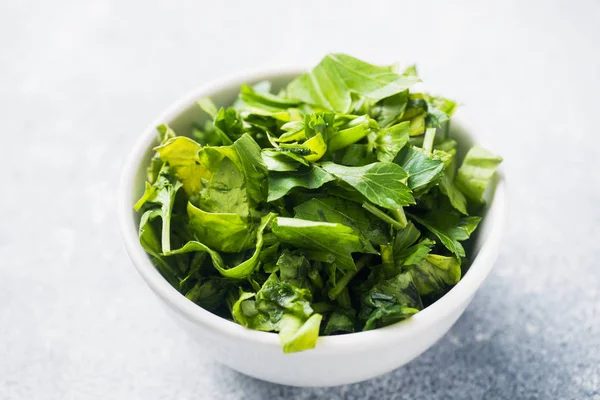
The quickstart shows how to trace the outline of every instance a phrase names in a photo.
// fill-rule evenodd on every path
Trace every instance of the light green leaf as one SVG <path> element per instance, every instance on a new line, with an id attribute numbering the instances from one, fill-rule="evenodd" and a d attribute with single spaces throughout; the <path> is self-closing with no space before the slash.
<path id="1" fill-rule="evenodd" d="M 241 136 L 232 146 L 238 156 L 240 169 L 243 172 L 248 195 L 254 206 L 266 200 L 268 187 L 267 184 L 267 168 L 261 156 L 261 147 L 253 140 L 251 136 L 246 133 Z"/>
<path id="2" fill-rule="evenodd" d="M 235 279 L 244 279 L 251 275 L 257 267 L 260 253 L 262 249 L 264 241 L 263 237 L 263 233 L 267 226 L 275 217 L 275 213 L 271 213 L 261 218 L 261 223 L 257 229 L 256 246 L 254 253 L 250 258 L 236 266 L 231 268 L 226 267 L 219 253 L 213 250 L 204 244 L 197 241 L 191 241 L 185 244 L 182 248 L 168 252 L 162 254 L 166 256 L 196 252 L 207 252 L 211 258 L 214 268 L 224 277 Z"/>
<path id="3" fill-rule="evenodd" d="M 421 235 L 420 231 L 416 228 L 412 222 L 408 222 L 407 226 L 403 229 L 397 232 L 393 242 L 394 254 L 394 258 L 401 258 L 400 254 L 404 250 L 415 243 Z"/>
<path id="4" fill-rule="evenodd" d="M 209 162 L 208 165 L 216 165 L 216 169 L 213 174 L 206 188 L 198 201 L 199 206 L 204 210 L 209 212 L 224 213 L 236 213 L 242 217 L 246 217 L 249 212 L 249 200 L 244 175 L 231 159 L 222 155 L 216 148 L 205 148 L 202 155 L 214 160 L 220 158 L 220 160 Z"/>
<path id="5" fill-rule="evenodd" d="M 286 172 L 293 171 L 297 170 L 300 165 L 300 162 L 296 161 L 282 153 L 277 151 L 273 149 L 263 149 L 261 152 L 261 156 L 264 163 L 269 171 Z"/>
<path id="6" fill-rule="evenodd" d="M 392 126 L 388 128 L 381 129 L 377 134 L 374 147 L 376 151 L 377 160 L 383 162 L 392 162 L 395 158 L 400 150 L 405 146 L 409 138 L 409 131 L 410 123 L 407 121 Z"/>
<path id="7" fill-rule="evenodd" d="M 334 132 L 331 136 L 328 142 L 328 148 L 330 152 L 333 152 L 346 147 L 357 142 L 365 137 L 372 129 L 372 120 L 367 116 L 365 115 L 351 120 L 344 129 Z"/>
<path id="8" fill-rule="evenodd" d="M 424 239 L 419 242 L 401 251 L 395 255 L 394 260 L 397 266 L 408 266 L 421 263 L 423 260 L 432 249 L 435 244 L 435 242 L 429 239 Z"/>
<path id="9" fill-rule="evenodd" d="M 495 174 L 498 166 L 502 161 L 502 158 L 478 146 L 473 146 L 468 152 L 457 174 L 455 184 L 468 198 L 478 203 L 485 203 L 485 193 L 488 186 Z"/>
<path id="10" fill-rule="evenodd" d="M 319 330 L 322 317 L 321 315 L 315 313 L 305 321 L 293 315 L 285 314 L 284 315 L 279 323 L 280 329 L 279 337 L 283 348 L 284 353 L 289 353 L 307 350 L 315 347 L 319 334 Z"/>
<path id="11" fill-rule="evenodd" d="M 468 215 L 467 208 L 467 201 L 465 197 L 462 193 L 456 186 L 448 175 L 444 174 L 440 182 L 440 190 L 443 194 L 447 196 L 452 206 L 464 215 Z"/>
<path id="12" fill-rule="evenodd" d="M 253 244 L 253 237 L 251 229 L 243 219 L 237 213 L 207 213 L 188 202 L 187 209 L 190 229 L 199 241 L 205 244 L 212 249 L 224 252 L 238 252 L 250 248 Z"/>
<path id="13" fill-rule="evenodd" d="M 313 162 L 317 161 L 323 157 L 328 148 L 325 142 L 321 133 L 319 133 L 307 140 L 303 143 L 311 152 L 311 154 L 304 156 L 307 161 Z"/>
<path id="14" fill-rule="evenodd" d="M 281 126 L 281 130 L 285 132 L 277 138 L 273 138 L 275 141 L 284 143 L 287 142 L 295 142 L 300 141 L 306 139 L 306 135 L 303 121 L 291 121 Z"/>
<path id="15" fill-rule="evenodd" d="M 182 183 L 176 179 L 170 167 L 166 164 L 161 170 L 156 181 L 152 186 L 146 184 L 146 191 L 140 200 L 135 205 L 137 211 L 145 204 L 148 203 L 156 204 L 160 207 L 160 211 L 151 215 L 153 218 L 160 217 L 162 221 L 162 227 L 161 244 L 162 252 L 166 252 L 170 251 L 171 241 L 170 243 L 171 217 L 174 201 L 178 190 L 182 187 Z"/>
<path id="16" fill-rule="evenodd" d="M 299 117 L 298 113 L 293 111 L 292 108 L 298 106 L 298 101 L 287 99 L 281 96 L 271 94 L 267 91 L 258 91 L 247 85 L 242 85 L 240 92 L 240 98 L 242 101 L 235 106 L 238 110 L 257 115 L 271 117 L 281 121 L 287 122 Z"/>
<path id="17" fill-rule="evenodd" d="M 166 278 L 173 287 L 178 287 L 179 283 L 177 272 L 161 255 L 161 243 L 151 222 L 156 218 L 161 216 L 161 210 L 156 208 L 155 209 L 147 210 L 141 217 L 139 228 L 139 237 L 140 243 L 146 252 L 151 255 L 159 272 Z"/>
<path id="18" fill-rule="evenodd" d="M 395 209 L 415 203 L 410 189 L 405 184 L 408 177 L 407 173 L 399 166 L 395 164 L 379 162 L 360 167 L 349 167 L 336 164 L 330 162 L 322 163 L 322 168 L 353 187 L 370 201 L 375 204 L 388 209 Z"/>
<path id="19" fill-rule="evenodd" d="M 392 71 L 391 67 L 382 67 L 369 64 L 347 55 L 339 54 L 328 54 L 318 66 L 308 73 L 304 74 L 297 78 L 288 85 L 287 90 L 289 97 L 295 98 L 310 104 L 317 105 L 333 111 L 346 113 L 350 110 L 352 102 L 351 93 L 355 93 L 376 101 L 400 93 L 419 81 L 417 77 L 400 75 Z"/>
<path id="20" fill-rule="evenodd" d="M 162 167 L 165 162 L 161 159 L 159 154 L 155 153 L 153 156 L 147 169 L 147 179 L 151 184 L 155 182 Z M 165 124 L 162 124 L 156 128 L 158 132 L 157 136 L 159 144 L 163 144 L 172 139 L 176 137 L 175 133 L 170 127 Z"/>
<path id="21" fill-rule="evenodd" d="M 183 187 L 188 196 L 196 194 L 201 190 L 203 180 L 210 179 L 211 173 L 199 161 L 198 154 L 202 148 L 197 142 L 185 137 L 175 137 L 155 148 L 161 160 L 168 163 L 172 168 L 178 179 L 183 183 Z"/>
<path id="22" fill-rule="evenodd" d="M 365 326 L 362 330 L 368 330 L 377 327 L 385 326 L 405 318 L 417 312 L 423 308 L 423 304 L 416 286 L 410 273 L 405 272 L 388 279 L 381 279 L 374 283 L 370 282 L 365 283 L 367 289 L 359 289 L 360 295 L 360 301 L 362 305 L 360 317 L 365 320 Z M 380 311 L 376 311 L 380 309 L 387 310 L 395 306 L 394 313 Z M 383 317 L 395 314 L 396 318 L 384 319 Z"/>

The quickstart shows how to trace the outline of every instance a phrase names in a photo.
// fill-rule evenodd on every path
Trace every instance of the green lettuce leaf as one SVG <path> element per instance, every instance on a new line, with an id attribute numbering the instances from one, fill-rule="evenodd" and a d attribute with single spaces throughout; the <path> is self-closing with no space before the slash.
<path id="1" fill-rule="evenodd" d="M 334 161 L 340 164 L 348 166 L 364 166 L 373 163 L 377 161 L 376 156 L 371 145 L 369 144 L 352 144 L 347 147 L 336 154 L 340 154 L 336 159 L 334 156 Z"/>
<path id="2" fill-rule="evenodd" d="M 389 279 L 382 279 L 373 284 L 368 282 L 366 284 L 367 288 L 362 290 L 360 300 L 362 305 L 360 317 L 366 321 L 363 330 L 367 330 L 391 324 L 414 314 L 423 308 L 423 304 L 420 296 L 411 274 L 409 272 L 405 272 Z"/>
<path id="3" fill-rule="evenodd" d="M 257 229 L 256 240 L 256 247 L 252 256 L 240 264 L 228 269 L 219 253 L 213 250 L 204 244 L 197 241 L 191 241 L 187 243 L 181 248 L 168 252 L 162 254 L 168 256 L 195 252 L 204 252 L 208 253 L 212 261 L 214 268 L 224 277 L 235 279 L 242 279 L 246 278 L 252 274 L 258 266 L 259 256 L 264 243 L 264 237 L 263 233 L 265 229 L 274 218 L 275 214 L 271 213 L 262 218 L 261 223 Z"/>
<path id="4" fill-rule="evenodd" d="M 456 185 L 467 197 L 477 203 L 484 203 L 486 199 L 484 195 L 488 186 L 495 174 L 498 166 L 502 162 L 502 158 L 478 146 L 473 146 L 468 152 L 461 166 L 458 171 L 456 178 Z"/>
<path id="5" fill-rule="evenodd" d="M 335 265 L 342 270 L 352 270 L 357 269 L 350 253 L 363 251 L 363 246 L 359 237 L 353 229 L 347 226 L 337 223 L 318 222 L 294 218 L 289 218 L 277 217 L 273 222 L 272 227 L 272 231 L 282 243 L 290 244 L 300 248 L 318 250 L 335 256 Z"/>
<path id="6" fill-rule="evenodd" d="M 364 253 L 378 254 L 371 244 L 371 242 L 379 244 L 386 241 L 386 236 L 385 229 L 382 224 L 372 219 L 360 205 L 335 197 L 327 197 L 329 198 L 312 199 L 299 205 L 294 208 L 296 218 L 314 221 L 337 223 L 350 227 L 360 236 L 364 249 Z"/>
<path id="7" fill-rule="evenodd" d="M 465 257 L 466 255 L 463 247 L 460 242 L 468 239 L 477 226 L 481 219 L 480 217 L 460 217 L 456 212 L 439 209 L 421 216 L 411 215 L 411 218 L 426 228 L 440 240 L 444 246 L 458 257 Z"/>
<path id="8" fill-rule="evenodd" d="M 355 332 L 355 318 L 352 312 L 334 311 L 328 318 L 324 330 L 324 335 L 330 335 L 334 333 L 351 333 Z"/>
<path id="9" fill-rule="evenodd" d="M 235 213 L 208 213 L 188 202 L 187 211 L 189 218 L 190 229 L 198 240 L 214 250 L 225 252 L 239 252 L 252 247 L 253 243 L 253 236 L 250 228 L 245 220 Z"/>
<path id="10" fill-rule="evenodd" d="M 155 153 L 153 156 L 147 169 L 147 179 L 150 184 L 154 183 L 157 178 L 160 171 L 164 163 L 159 154 Z M 157 137 L 160 145 L 161 145 L 172 139 L 176 137 L 175 132 L 169 127 L 165 123 L 156 128 L 158 133 Z"/>
<path id="11" fill-rule="evenodd" d="M 273 117 L 273 118 L 284 121 L 291 121 L 293 118 L 288 111 L 288 109 L 298 106 L 298 101 L 288 99 L 281 96 L 271 94 L 267 91 L 260 92 L 247 85 L 242 85 L 240 92 L 240 97 L 246 106 L 241 108 L 242 109 L 254 114 Z"/>
<path id="12" fill-rule="evenodd" d="M 289 193 L 293 188 L 302 187 L 309 189 L 315 189 L 319 188 L 326 183 L 334 180 L 335 178 L 331 174 L 316 166 L 312 166 L 308 168 L 302 168 L 297 171 L 289 172 L 273 172 L 269 174 L 268 181 L 268 201 L 270 202 L 281 198 Z"/>
<path id="13" fill-rule="evenodd" d="M 378 161 L 385 162 L 393 162 L 401 149 L 407 144 L 409 137 L 409 130 L 410 126 L 409 122 L 403 122 L 380 130 L 377 134 L 375 142 L 375 148 Z"/>
<path id="14" fill-rule="evenodd" d="M 366 137 L 369 132 L 374 129 L 378 129 L 378 126 L 373 119 L 372 121 L 368 116 L 364 115 L 353 119 L 347 123 L 340 129 L 331 134 L 328 143 L 328 148 L 330 152 L 333 152 L 346 147 L 357 142 Z"/>
<path id="15" fill-rule="evenodd" d="M 443 148 L 439 150 L 445 151 L 448 156 L 444 162 L 445 166 L 444 173 L 439 184 L 440 191 L 446 196 L 454 208 L 464 215 L 468 215 L 467 208 L 467 199 L 454 183 L 454 181 L 456 170 L 456 148 L 455 150 L 456 143 L 453 139 L 445 142 L 441 145 L 437 145 L 438 149 L 441 147 Z"/>
<path id="16" fill-rule="evenodd" d="M 164 278 L 174 287 L 178 287 L 180 282 L 179 281 L 177 271 L 173 266 L 169 264 L 161 254 L 162 250 L 160 240 L 152 223 L 155 218 L 160 217 L 161 210 L 155 207 L 154 209 L 148 210 L 142 215 L 139 228 L 139 239 L 141 244 L 144 249 L 152 258 L 156 267 Z"/>
<path id="17" fill-rule="evenodd" d="M 427 295 L 443 293 L 446 288 L 454 285 L 459 282 L 461 275 L 460 261 L 453 257 L 447 257 L 433 254 L 429 254 L 420 262 L 411 266 L 409 270 L 412 276 L 419 293 L 423 296 Z"/>
<path id="18" fill-rule="evenodd" d="M 414 192 L 423 191 L 435 184 L 441 179 L 444 168 L 444 162 L 438 157 L 418 147 L 411 146 L 403 149 L 398 155 L 394 161 L 402 167 L 408 174 L 408 185 Z"/>
<path id="19" fill-rule="evenodd" d="M 268 171 L 287 172 L 291 171 L 295 171 L 300 167 L 301 163 L 273 149 L 263 149 L 261 152 L 261 157 L 268 170 Z"/>
<path id="20" fill-rule="evenodd" d="M 199 144 L 188 138 L 184 137 L 173 137 L 155 148 L 162 161 L 168 163 L 171 167 L 175 175 L 182 183 L 184 189 L 188 195 L 193 195 L 197 193 L 201 190 L 203 181 L 210 179 L 211 173 L 199 161 L 198 154 L 202 148 Z"/>
<path id="21" fill-rule="evenodd" d="M 408 175 L 401 167 L 395 164 L 378 162 L 361 167 L 348 167 L 335 164 L 330 162 L 322 163 L 322 168 L 326 171 L 340 179 L 353 187 L 370 201 L 375 204 L 385 208 L 394 210 L 407 205 L 414 204 L 414 199 L 410 190 L 403 182 L 406 182 Z"/>
<path id="22" fill-rule="evenodd" d="M 351 93 L 355 93 L 376 101 L 404 91 L 420 80 L 415 77 L 396 74 L 390 67 L 382 67 L 369 64 L 344 54 L 328 54 L 318 66 L 308 73 L 302 75 L 290 83 L 287 88 L 287 93 L 289 97 L 298 99 L 304 102 L 338 112 L 346 113 L 350 110 L 352 102 Z"/>
<path id="23" fill-rule="evenodd" d="M 230 158 L 222 156 L 218 148 L 204 148 L 201 155 L 210 159 L 206 164 L 215 169 L 211 178 L 198 201 L 200 207 L 208 212 L 223 213 L 236 213 L 242 217 L 246 217 L 249 213 L 249 201 L 244 174 Z"/>
<path id="24" fill-rule="evenodd" d="M 186 293 L 185 297 L 202 307 L 213 312 L 219 309 L 225 301 L 227 295 L 233 286 L 232 282 L 218 277 L 209 277 L 211 278 L 198 280 L 194 286 Z"/>
<path id="25" fill-rule="evenodd" d="M 261 156 L 261 149 L 257 143 L 253 140 L 251 136 L 246 133 L 241 136 L 232 146 L 233 149 L 237 154 L 239 161 L 238 167 L 243 173 L 245 177 L 245 184 L 248 195 L 253 205 L 256 205 L 266 200 L 267 196 L 267 184 L 266 180 L 268 172 L 265 164 Z"/>
<path id="26" fill-rule="evenodd" d="M 140 213 L 139 242 L 161 275 L 182 295 L 199 306 L 250 329 L 278 333 L 284 353 L 313 349 L 320 335 L 343 334 L 382 327 L 408 318 L 439 299 L 461 279 L 461 260 L 473 257 L 471 238 L 481 219 L 482 203 L 490 197 L 499 158 L 475 145 L 458 168 L 457 149 L 464 146 L 448 127 L 457 104 L 446 98 L 413 91 L 412 84 L 418 82 L 416 67 L 376 66 L 343 54 L 328 54 L 316 67 L 273 92 L 268 81 L 242 86 L 234 102 L 216 104 L 206 97 L 196 102 L 206 115 L 181 127 L 180 137 L 166 125 L 158 126 L 158 147 L 148 165 L 145 192 L 133 208 Z"/>
<path id="27" fill-rule="evenodd" d="M 409 93 L 406 90 L 381 100 L 374 105 L 371 112 L 372 117 L 376 119 L 380 126 L 384 128 L 394 124 L 403 114 L 407 106 Z"/>
<path id="28" fill-rule="evenodd" d="M 318 336 L 322 316 L 314 312 L 310 305 L 311 297 L 310 291 L 298 288 L 286 282 L 279 280 L 275 274 L 271 274 L 257 293 L 241 292 L 238 298 L 233 304 L 231 313 L 235 321 L 244 326 L 253 329 L 267 331 L 278 331 L 284 353 L 289 353 L 311 349 L 315 347 Z"/>
<path id="29" fill-rule="evenodd" d="M 162 221 L 161 248 L 162 252 L 169 252 L 171 248 L 170 232 L 171 234 L 171 217 L 173 206 L 177 192 L 182 186 L 181 182 L 175 178 L 169 166 L 165 165 L 161 170 L 157 179 L 154 185 L 146 184 L 146 190 L 141 199 L 135 204 L 134 208 L 138 211 L 147 203 L 155 204 L 159 206 L 159 211 L 148 216 L 154 218 L 159 217 Z"/>

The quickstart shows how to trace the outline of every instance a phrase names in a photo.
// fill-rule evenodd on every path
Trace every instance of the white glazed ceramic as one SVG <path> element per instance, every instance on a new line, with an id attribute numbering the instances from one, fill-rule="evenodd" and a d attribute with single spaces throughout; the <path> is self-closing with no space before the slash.
<path id="1" fill-rule="evenodd" d="M 127 159 L 123 171 L 119 193 L 119 219 L 126 248 L 134 265 L 152 290 L 166 306 L 170 315 L 218 361 L 244 374 L 275 383 L 299 386 L 330 386 L 352 383 L 375 377 L 404 365 L 425 351 L 444 335 L 461 315 L 490 271 L 497 257 L 507 214 L 506 191 L 503 176 L 500 172 L 494 198 L 482 223 L 475 247 L 476 256 L 472 265 L 461 281 L 441 299 L 409 319 L 387 327 L 366 332 L 319 338 L 315 349 L 293 354 L 283 354 L 277 334 L 250 330 L 213 314 L 192 303 L 171 286 L 155 268 L 138 242 L 137 227 L 139 219 L 132 206 L 143 193 L 146 168 L 150 160 L 157 133 L 155 127 L 166 122 L 179 134 L 189 133 L 192 123 L 206 118 L 194 102 L 201 97 L 210 97 L 219 105 L 225 105 L 233 101 L 242 83 L 252 84 L 266 79 L 272 82 L 274 88 L 280 88 L 298 74 L 299 70 L 279 70 L 266 73 L 246 75 L 210 84 L 195 90 L 174 104 L 143 132 Z M 464 148 L 459 148 L 459 154 L 471 143 L 477 132 L 464 121 L 459 112 L 452 119 L 451 135 L 460 138 Z"/>

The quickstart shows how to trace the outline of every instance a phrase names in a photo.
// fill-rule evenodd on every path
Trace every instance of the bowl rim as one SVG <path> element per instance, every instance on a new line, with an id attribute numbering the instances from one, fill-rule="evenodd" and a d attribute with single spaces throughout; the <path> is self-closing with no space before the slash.
<path id="1" fill-rule="evenodd" d="M 296 67 L 279 67 L 233 75 L 213 81 L 195 88 L 175 102 L 159 115 L 157 119 L 145 129 L 126 158 L 122 170 L 118 192 L 118 216 L 121 233 L 127 253 L 138 272 L 155 293 L 183 317 L 216 333 L 234 339 L 243 340 L 281 348 L 277 333 L 252 330 L 210 312 L 190 301 L 173 287 L 159 273 L 139 243 L 138 236 L 138 229 L 132 217 L 133 207 L 131 200 L 132 189 L 143 158 L 148 149 L 156 141 L 156 127 L 166 121 L 170 121 L 200 98 L 213 95 L 219 91 L 244 84 L 281 77 L 294 77 L 307 70 Z M 366 349 L 412 336 L 429 328 L 438 321 L 452 315 L 456 308 L 469 302 L 471 298 L 490 272 L 498 255 L 508 213 L 507 193 L 503 169 L 499 168 L 496 188 L 489 210 L 494 209 L 495 220 L 487 222 L 491 225 L 488 235 L 468 271 L 454 287 L 440 299 L 410 318 L 391 325 L 373 330 L 333 336 L 320 336 L 314 349 L 289 355 L 297 357 L 312 357 L 324 353 L 340 353 L 358 345 L 362 349 Z M 475 139 L 476 127 L 459 112 L 451 118 L 456 123 Z"/>

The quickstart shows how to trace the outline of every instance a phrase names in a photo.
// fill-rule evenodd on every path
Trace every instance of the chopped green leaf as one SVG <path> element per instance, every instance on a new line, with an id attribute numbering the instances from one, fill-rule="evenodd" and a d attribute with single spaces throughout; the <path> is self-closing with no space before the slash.
<path id="1" fill-rule="evenodd" d="M 408 177 L 407 173 L 398 165 L 391 163 L 378 162 L 362 167 L 348 167 L 328 162 L 322 164 L 323 169 L 350 185 L 363 195 L 370 201 L 375 204 L 388 209 L 395 209 L 415 203 L 410 190 L 405 184 Z"/>
<path id="2" fill-rule="evenodd" d="M 501 158 L 475 146 L 469 151 L 459 169 L 457 151 L 466 144 L 451 135 L 450 121 L 457 106 L 452 100 L 415 91 L 412 85 L 420 81 L 415 66 L 376 66 L 343 54 L 329 54 L 313 69 L 291 81 L 286 87 L 272 87 L 268 80 L 242 86 L 234 103 L 224 104 L 203 97 L 196 103 L 210 118 L 198 111 L 198 120 L 178 124 L 180 137 L 166 125 L 157 126 L 157 147 L 147 166 L 145 189 L 133 209 L 140 213 L 139 242 L 160 274 L 187 299 L 209 311 L 250 329 L 278 333 L 284 353 L 308 350 L 318 345 L 318 335 L 339 335 L 382 327 L 404 320 L 445 295 L 461 278 L 461 260 L 473 257 L 471 240 L 485 210 L 483 204 L 492 193 L 494 175 Z"/>
<path id="3" fill-rule="evenodd" d="M 488 186 L 496 172 L 497 167 L 503 159 L 478 146 L 473 146 L 467 154 L 461 166 L 458 171 L 456 178 L 456 185 L 468 198 L 478 203 L 485 203 L 484 195 Z"/>
<path id="4" fill-rule="evenodd" d="M 251 230 L 247 223 L 237 213 L 208 213 L 188 203 L 187 209 L 189 220 L 191 230 L 198 240 L 214 250 L 225 252 L 239 252 L 251 247 L 253 239 Z"/>
<path id="5" fill-rule="evenodd" d="M 352 102 L 351 93 L 355 93 L 376 101 L 404 91 L 420 80 L 415 77 L 396 74 L 390 67 L 382 67 L 369 64 L 344 54 L 328 54 L 318 66 L 308 73 L 302 75 L 290 83 L 287 88 L 287 92 L 290 97 L 299 99 L 304 102 L 338 112 L 345 113 L 349 111 Z"/>
<path id="6" fill-rule="evenodd" d="M 355 231 L 349 227 L 338 223 L 318 222 L 294 218 L 287 218 L 277 217 L 274 221 L 272 227 L 272 231 L 282 243 L 292 244 L 300 248 L 318 250 L 333 255 L 335 259 L 335 263 L 341 270 L 352 270 L 356 268 L 350 253 L 362 251 L 363 245 Z"/>
<path id="7" fill-rule="evenodd" d="M 268 183 L 268 201 L 270 202 L 281 198 L 289 193 L 294 187 L 303 187 L 309 189 L 315 189 L 319 188 L 326 183 L 335 179 L 332 175 L 325 171 L 321 168 L 316 166 L 310 166 L 312 167 L 299 169 L 298 171 L 288 172 L 274 172 L 269 174 Z"/>

